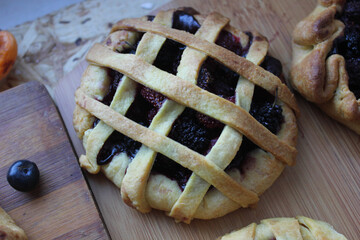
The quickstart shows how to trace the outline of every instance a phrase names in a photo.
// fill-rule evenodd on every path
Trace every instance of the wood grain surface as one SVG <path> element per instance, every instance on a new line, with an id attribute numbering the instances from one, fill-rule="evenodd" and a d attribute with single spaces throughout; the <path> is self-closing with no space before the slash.
<path id="1" fill-rule="evenodd" d="M 13 218 L 19 226 L 23 228 L 30 240 L 49 239 L 108 239 L 105 229 L 86 182 L 80 169 L 62 122 L 55 106 L 44 86 L 36 82 L 31 82 L 4 92 L 0 94 L 0 120 L 1 124 L 0 131 L 1 140 L 0 157 L 0 204 Z M 40 184 L 34 191 L 27 193 L 17 191 L 10 186 L 6 179 L 7 172 L 13 161 L 27 159 L 36 163 L 40 171 Z"/>
<path id="2" fill-rule="evenodd" d="M 27 22 L 8 30 L 15 36 L 18 44 L 18 53 L 17 60 L 5 83 L 0 85 L 0 92 L 28 81 L 38 81 L 44 84 L 52 97 L 52 91 L 57 82 L 67 73 L 73 69 L 77 64 L 83 60 L 88 49 L 95 43 L 103 40 L 111 29 L 112 23 L 118 21 L 119 17 L 139 17 L 148 14 L 152 10 L 170 1 L 168 0 L 151 0 L 152 5 L 151 10 L 140 6 L 145 0 L 133 0 L 129 1 L 109 0 L 84 0 L 78 3 L 51 13 L 33 21 Z"/>
<path id="3" fill-rule="evenodd" d="M 155 210 L 148 214 L 142 214 L 130 208 L 122 202 L 119 190 L 102 175 L 95 175 L 86 174 L 112 239 L 213 239 L 229 232 L 265 218 L 278 217 L 291 217 L 302 215 L 328 222 L 349 239 L 355 240 L 360 239 L 359 221 L 360 213 L 360 136 L 351 131 L 323 114 L 320 110 L 296 95 L 302 115 L 298 118 L 299 132 L 297 147 L 298 151 L 297 164 L 293 167 L 287 167 L 277 181 L 262 195 L 256 209 L 240 209 L 221 218 L 207 221 L 201 220 L 195 220 L 189 225 L 176 223 L 162 212 Z M 257 30 L 270 40 L 270 54 L 283 61 L 285 76 L 289 71 L 291 60 L 291 33 L 296 23 L 310 13 L 316 4 L 316 0 L 273 0 L 269 1 L 249 0 L 239 1 L 223 0 L 219 1 L 215 0 L 204 1 L 178 0 L 165 5 L 162 9 L 184 6 L 189 6 L 193 7 L 202 13 L 208 13 L 215 10 L 230 18 L 232 25 L 243 30 Z M 74 106 L 73 94 L 80 81 L 81 75 L 87 63 L 82 63 L 61 81 L 55 90 L 55 98 L 75 148 L 78 154 L 84 153 L 81 143 L 77 138 L 72 127 L 72 113 Z"/>

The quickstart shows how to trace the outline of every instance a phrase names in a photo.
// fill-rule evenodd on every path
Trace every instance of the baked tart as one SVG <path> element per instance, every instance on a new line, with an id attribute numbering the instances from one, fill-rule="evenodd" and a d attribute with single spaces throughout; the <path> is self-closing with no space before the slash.
<path id="1" fill-rule="evenodd" d="M 282 68 L 278 60 L 268 55 L 268 40 L 256 32 L 242 32 L 229 25 L 229 19 L 217 13 L 202 15 L 188 8 L 173 10 L 161 11 L 155 16 L 123 20 L 114 25 L 110 34 L 103 43 L 94 45 L 87 55 L 88 67 L 83 75 L 80 88 L 75 93 L 76 107 L 74 114 L 74 126 L 79 137 L 83 139 L 86 154 L 80 157 L 80 165 L 92 174 L 101 171 L 121 190 L 122 199 L 129 205 L 144 213 L 149 212 L 152 208 L 163 210 L 178 221 L 189 223 L 193 218 L 208 219 L 222 216 L 241 207 L 247 207 L 257 203 L 259 197 L 275 180 L 287 165 L 293 165 L 295 161 L 297 129 L 295 113 L 299 111 L 294 96 L 280 79 Z"/>
<path id="2" fill-rule="evenodd" d="M 315 103 L 327 114 L 356 132 L 360 135 L 360 2 L 352 0 L 319 0 L 318 4 L 311 14 L 298 23 L 293 33 L 293 59 L 290 82 L 297 91 L 308 100 Z"/>
<path id="3" fill-rule="evenodd" d="M 24 231 L 18 226 L 16 224 L 12 218 L 5 212 L 5 210 L 0 207 L 0 240 L 26 240 L 28 239 Z"/>
<path id="4" fill-rule="evenodd" d="M 266 240 L 282 239 L 311 240 L 319 239 L 324 240 L 346 240 L 346 238 L 341 234 L 334 230 L 332 226 L 325 222 L 311 219 L 303 216 L 300 216 L 295 218 L 278 218 L 266 219 L 262 220 L 260 224 L 253 223 L 237 231 L 225 235 L 218 239 L 223 240 L 253 240 L 257 239 Z"/>

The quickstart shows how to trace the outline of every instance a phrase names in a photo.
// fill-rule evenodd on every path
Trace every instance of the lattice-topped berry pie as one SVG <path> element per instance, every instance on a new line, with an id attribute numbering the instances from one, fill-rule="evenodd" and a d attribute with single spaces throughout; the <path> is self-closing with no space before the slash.
<path id="1" fill-rule="evenodd" d="M 221 240 L 252 240 L 256 239 L 267 240 L 281 239 L 312 240 L 346 240 L 346 238 L 341 234 L 334 230 L 332 226 L 325 222 L 308 218 L 306 217 L 301 216 L 294 218 L 278 218 L 266 219 L 262 220 L 260 224 L 253 223 L 248 226 L 241 229 L 228 234 L 218 239 Z"/>
<path id="2" fill-rule="evenodd" d="M 228 25 L 230 20 L 215 12 L 206 16 L 197 14 L 193 9 L 179 9 L 160 12 L 156 15 L 137 19 L 126 19 L 117 23 L 103 44 L 97 44 L 88 52 L 87 59 L 90 64 L 83 76 L 81 86 L 76 93 L 77 106 L 74 113 L 74 125 L 79 137 L 83 139 L 86 155 L 81 156 L 79 163 L 91 173 L 102 172 L 119 187 L 123 198 L 126 203 L 142 212 L 148 212 L 153 208 L 163 210 L 179 221 L 189 222 L 194 218 L 208 219 L 222 216 L 241 207 L 247 207 L 258 202 L 258 195 L 262 193 L 274 182 L 286 165 L 293 165 L 296 153 L 295 145 L 297 133 L 295 113 L 298 109 L 294 96 L 280 79 L 282 72 L 281 63 L 267 54 L 268 44 L 266 38 L 255 32 L 242 32 Z"/>
<path id="3" fill-rule="evenodd" d="M 291 83 L 296 90 L 308 100 L 315 103 L 326 113 L 333 118 L 360 134 L 360 1 L 354 0 L 319 0 L 317 6 L 310 15 L 296 25 L 293 35 L 293 64 L 291 72 Z"/>

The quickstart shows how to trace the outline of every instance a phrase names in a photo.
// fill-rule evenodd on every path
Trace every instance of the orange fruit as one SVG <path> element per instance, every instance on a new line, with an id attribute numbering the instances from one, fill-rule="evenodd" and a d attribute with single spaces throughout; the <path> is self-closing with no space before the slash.
<path id="1" fill-rule="evenodd" d="M 10 32 L 6 31 L 0 31 L 0 81 L 5 78 L 10 71 L 15 62 L 17 55 L 17 43 L 15 38 Z"/>

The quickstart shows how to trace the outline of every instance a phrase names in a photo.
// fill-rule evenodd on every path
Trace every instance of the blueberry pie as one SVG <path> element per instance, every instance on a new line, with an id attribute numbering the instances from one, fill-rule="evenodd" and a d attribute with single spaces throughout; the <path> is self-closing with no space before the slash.
<path id="1" fill-rule="evenodd" d="M 155 16 L 123 20 L 114 25 L 111 33 L 102 44 L 93 45 L 87 56 L 89 66 L 83 76 L 81 84 L 75 95 L 77 106 L 74 112 L 74 126 L 78 135 L 82 140 L 87 154 L 80 157 L 80 165 L 92 174 L 101 171 L 121 190 L 122 199 L 129 205 L 144 213 L 153 208 L 163 210 L 178 221 L 189 223 L 193 218 L 208 219 L 219 217 L 237 209 L 257 203 L 259 195 L 271 185 L 287 165 L 293 165 L 295 160 L 297 129 L 295 113 L 299 112 L 294 96 L 280 79 L 282 75 L 281 62 L 267 54 L 268 44 L 266 38 L 255 32 L 242 32 L 229 25 L 230 20 L 217 13 L 202 16 L 192 9 L 185 8 L 175 10 L 161 11 Z"/>
<path id="2" fill-rule="evenodd" d="M 0 240 L 24 240 L 28 239 L 24 231 L 19 227 L 16 224 L 10 216 L 0 207 Z"/>
<path id="3" fill-rule="evenodd" d="M 320 221 L 301 216 L 294 218 L 280 218 L 266 219 L 262 220 L 260 224 L 253 223 L 237 231 L 228 234 L 218 239 L 221 240 L 251 240 L 255 239 L 268 240 L 280 239 L 313 240 L 317 239 L 328 240 L 347 240 L 344 236 L 335 231 L 332 226 L 325 222 Z"/>
<path id="4" fill-rule="evenodd" d="M 293 61 L 290 80 L 293 87 L 308 100 L 315 103 L 327 114 L 356 132 L 360 135 L 360 20 L 360 2 L 356 0 L 334 0 L 330 1 L 326 0 L 319 0 L 317 6 L 310 15 L 298 23 L 293 33 Z"/>

